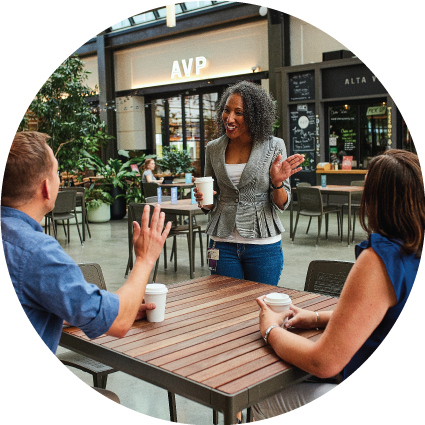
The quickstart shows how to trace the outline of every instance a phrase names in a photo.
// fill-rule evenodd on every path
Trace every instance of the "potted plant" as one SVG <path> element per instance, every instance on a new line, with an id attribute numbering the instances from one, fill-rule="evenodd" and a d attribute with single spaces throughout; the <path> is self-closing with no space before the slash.
<path id="1" fill-rule="evenodd" d="M 123 164 L 121 160 L 117 159 L 109 159 L 105 165 L 100 159 L 100 158 L 83 150 L 81 153 L 82 157 L 81 162 L 87 169 L 95 171 L 98 176 L 103 176 L 102 183 L 102 187 L 104 191 L 108 191 L 114 200 L 111 206 L 111 220 L 122 219 L 126 214 L 126 204 L 125 197 L 128 186 L 127 180 L 133 179 L 138 173 L 130 169 L 129 161 Z"/>
<path id="2" fill-rule="evenodd" d="M 171 147 L 163 147 L 162 158 L 158 158 L 157 161 L 163 172 L 169 171 L 173 175 L 178 175 L 186 173 L 193 173 L 194 169 L 191 158 L 188 152 L 183 150 L 179 150 L 175 146 Z"/>
<path id="3" fill-rule="evenodd" d="M 85 195 L 86 209 L 88 221 L 93 222 L 105 222 L 109 221 L 111 217 L 111 213 L 110 206 L 114 200 L 110 193 L 106 192 L 100 187 L 95 188 L 93 183 L 90 187 L 85 189 Z"/>

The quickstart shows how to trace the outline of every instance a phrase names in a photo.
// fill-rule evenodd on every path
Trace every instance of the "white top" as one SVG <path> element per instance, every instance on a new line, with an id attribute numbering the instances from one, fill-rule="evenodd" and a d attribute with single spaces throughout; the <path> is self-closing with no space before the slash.
<path id="1" fill-rule="evenodd" d="M 281 235 L 265 238 L 245 238 L 239 235 L 235 226 L 235 228 L 232 234 L 225 238 L 220 238 L 216 236 L 211 236 L 211 239 L 218 242 L 225 242 L 247 244 L 254 244 L 259 245 L 272 244 L 281 241 Z M 226 170 L 228 175 L 230 179 L 236 187 L 238 185 L 243 171 L 247 163 L 237 164 L 226 164 Z"/>

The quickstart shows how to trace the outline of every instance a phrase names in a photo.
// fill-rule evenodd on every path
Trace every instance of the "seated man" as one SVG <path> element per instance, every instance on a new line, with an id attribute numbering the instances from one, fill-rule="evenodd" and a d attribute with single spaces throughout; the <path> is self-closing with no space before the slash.
<path id="1" fill-rule="evenodd" d="M 1 226 L 4 252 L 9 273 L 17 295 L 22 306 L 34 328 L 53 353 L 57 350 L 64 321 L 82 329 L 89 338 L 95 338 L 105 333 L 117 337 L 124 337 L 135 320 L 144 316 L 146 309 L 152 309 L 156 306 L 142 304 L 145 290 L 152 269 L 161 251 L 171 226 L 169 222 L 163 231 L 165 214 L 160 212 L 160 207 L 156 206 L 149 229 L 149 206 L 144 212 L 141 225 L 134 223 L 134 245 L 136 260 L 131 274 L 123 286 L 114 294 L 101 290 L 97 286 L 86 282 L 79 267 L 64 251 L 56 239 L 44 233 L 40 223 L 46 213 L 50 212 L 54 207 L 59 187 L 58 163 L 51 149 L 46 142 L 48 135 L 35 132 L 22 132 L 16 134 L 8 157 L 4 175 L 1 199 Z"/>

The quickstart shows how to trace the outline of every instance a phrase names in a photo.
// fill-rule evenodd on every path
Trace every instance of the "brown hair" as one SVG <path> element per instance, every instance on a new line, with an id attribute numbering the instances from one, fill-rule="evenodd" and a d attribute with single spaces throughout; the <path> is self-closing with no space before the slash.
<path id="1" fill-rule="evenodd" d="M 369 233 L 378 233 L 387 238 L 399 240 L 403 243 L 402 251 L 406 254 L 416 253 L 419 258 L 421 255 L 424 241 L 425 219 L 425 206 L 424 185 L 418 156 L 408 151 L 393 149 L 372 159 L 369 166 L 360 208 L 359 219 L 363 229 Z"/>
<path id="2" fill-rule="evenodd" d="M 152 161 L 153 161 L 155 160 L 151 158 L 147 158 L 149 159 L 146 159 L 143 165 L 143 169 L 144 171 L 148 169 L 147 168 Z"/>
<path id="3" fill-rule="evenodd" d="M 16 133 L 10 150 L 5 169 L 1 197 L 1 204 L 5 206 L 16 207 L 24 205 L 34 197 L 36 188 L 49 174 L 51 172 L 53 164 L 46 140 L 50 138 L 47 134 L 30 131 Z"/>

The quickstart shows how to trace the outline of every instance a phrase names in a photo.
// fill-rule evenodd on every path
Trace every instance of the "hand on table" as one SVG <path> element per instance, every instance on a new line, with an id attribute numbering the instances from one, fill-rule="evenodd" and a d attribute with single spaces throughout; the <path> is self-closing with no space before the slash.
<path id="1" fill-rule="evenodd" d="M 140 320 L 146 317 L 146 310 L 154 310 L 156 307 L 155 303 L 143 304 L 145 303 L 141 304 L 138 312 L 136 316 L 135 321 Z"/>
<path id="2" fill-rule="evenodd" d="M 311 329 L 316 327 L 317 319 L 316 314 L 312 311 L 302 309 L 295 306 L 291 304 L 290 309 L 291 314 L 288 317 L 288 321 L 284 325 L 285 328 L 294 327 L 304 329 Z"/>
<path id="3" fill-rule="evenodd" d="M 282 155 L 280 153 L 272 164 L 270 170 L 270 178 L 273 184 L 277 187 L 281 186 L 282 182 L 284 181 L 292 175 L 302 170 L 302 168 L 298 166 L 304 161 L 304 155 L 300 154 L 295 154 L 289 157 L 285 160 L 280 163 Z"/>
<path id="4" fill-rule="evenodd" d="M 265 295 L 256 299 L 257 303 L 261 308 L 259 316 L 260 331 L 263 338 L 265 333 L 270 326 L 275 325 L 282 326 L 284 319 L 292 314 L 291 310 L 289 310 L 279 313 L 274 312 L 271 308 L 270 309 L 264 301 Z"/>

